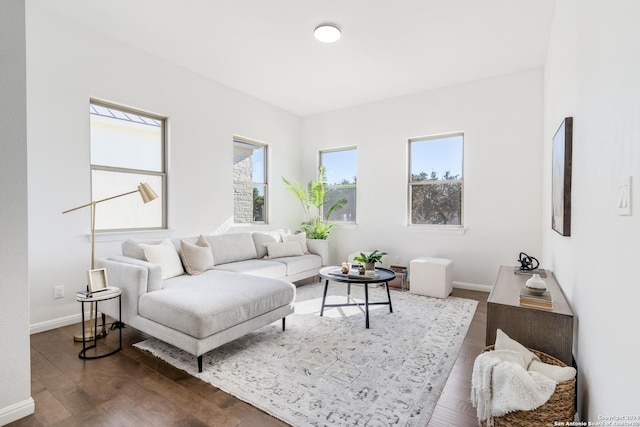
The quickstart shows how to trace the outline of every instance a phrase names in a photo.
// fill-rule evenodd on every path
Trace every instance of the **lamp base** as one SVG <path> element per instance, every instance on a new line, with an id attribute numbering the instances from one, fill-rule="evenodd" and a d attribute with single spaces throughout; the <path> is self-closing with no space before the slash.
<path id="1" fill-rule="evenodd" d="M 94 328 L 86 328 L 84 336 L 84 342 L 94 341 Z M 97 339 L 105 338 L 109 332 L 106 327 L 102 326 L 102 328 L 98 330 Z M 83 336 L 82 332 L 77 333 L 79 334 L 74 335 L 74 342 L 83 342 Z"/>

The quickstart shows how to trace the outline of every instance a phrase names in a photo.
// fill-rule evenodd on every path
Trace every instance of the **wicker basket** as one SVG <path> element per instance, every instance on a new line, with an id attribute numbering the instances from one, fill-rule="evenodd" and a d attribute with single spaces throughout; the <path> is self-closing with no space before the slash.
<path id="1" fill-rule="evenodd" d="M 554 393 L 546 403 L 534 410 L 528 411 L 517 411 L 494 418 L 494 427 L 527 427 L 554 426 L 554 422 L 565 422 L 574 421 L 575 409 L 575 390 L 576 380 L 574 379 L 557 384 Z M 566 366 L 566 364 L 547 354 L 536 350 L 530 349 L 544 363 L 561 366 Z M 484 349 L 485 352 L 493 349 L 493 346 L 489 346 Z M 482 427 L 486 427 L 486 422 L 482 421 Z"/>

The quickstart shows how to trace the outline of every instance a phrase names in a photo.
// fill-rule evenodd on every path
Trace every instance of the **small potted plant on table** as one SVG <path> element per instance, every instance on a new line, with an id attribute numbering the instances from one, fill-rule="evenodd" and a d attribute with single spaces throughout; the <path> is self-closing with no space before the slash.
<path id="1" fill-rule="evenodd" d="M 368 254 L 368 255 L 362 252 L 358 255 L 354 257 L 354 260 L 363 264 L 365 270 L 375 270 L 375 263 L 380 263 L 383 256 L 388 254 L 385 252 L 379 252 L 377 249 L 372 252 Z"/>

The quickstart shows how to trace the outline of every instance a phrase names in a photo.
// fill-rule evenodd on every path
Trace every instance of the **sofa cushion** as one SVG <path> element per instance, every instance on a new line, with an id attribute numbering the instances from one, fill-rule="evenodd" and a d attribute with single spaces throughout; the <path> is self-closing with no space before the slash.
<path id="1" fill-rule="evenodd" d="M 162 243 L 166 239 L 146 239 L 142 240 L 134 239 L 127 239 L 121 244 L 122 254 L 128 257 L 144 261 L 147 261 L 143 250 L 140 244 L 155 245 Z M 180 252 L 181 240 L 182 239 L 176 238 L 169 239 L 174 246 L 176 251 Z M 194 238 L 182 238 L 192 243 L 197 240 Z"/>
<path id="2" fill-rule="evenodd" d="M 284 234 L 281 237 L 283 242 L 291 242 L 295 241 L 299 243 L 300 246 L 303 253 L 309 253 L 309 252 L 306 240 L 306 235 L 303 231 L 303 233 L 299 233 L 294 235 L 290 235 Z"/>
<path id="3" fill-rule="evenodd" d="M 251 233 L 230 233 L 225 234 L 205 236 L 211 247 L 213 252 L 214 264 L 217 265 L 257 258 L 256 248 Z"/>
<path id="4" fill-rule="evenodd" d="M 257 254 L 257 258 L 264 258 L 267 254 L 267 250 L 266 243 L 275 243 L 279 241 L 279 234 L 277 240 L 272 234 L 260 232 L 254 232 L 252 235 L 254 242 Z"/>
<path id="5" fill-rule="evenodd" d="M 287 281 L 214 270 L 210 270 L 198 276 L 185 276 L 167 280 L 166 287 L 159 291 L 146 293 L 139 298 L 139 312 L 141 316 L 199 339 L 204 338 L 233 326 L 294 302 L 295 296 L 295 286 Z M 185 293 L 185 287 L 190 290 Z"/>
<path id="6" fill-rule="evenodd" d="M 204 237 L 200 236 L 197 241 L 193 244 L 185 240 L 181 240 L 181 250 L 180 255 L 187 273 L 191 275 L 196 275 L 213 268 L 214 264 L 213 255 L 210 246 Z"/>
<path id="7" fill-rule="evenodd" d="M 285 264 L 279 262 L 268 260 L 248 260 L 214 266 L 215 270 L 229 271 L 239 273 L 243 273 L 258 276 L 273 278 L 284 278 L 287 274 L 287 269 Z"/>
<path id="8" fill-rule="evenodd" d="M 322 259 L 319 255 L 311 254 L 306 255 L 291 257 L 278 258 L 271 261 L 283 263 L 286 267 L 286 275 L 294 275 L 306 271 L 322 267 Z"/>
<path id="9" fill-rule="evenodd" d="M 159 244 L 140 244 L 145 256 L 146 260 L 153 264 L 160 265 L 162 272 L 162 280 L 184 274 L 184 269 L 174 245 L 169 239 L 165 239 Z"/>
<path id="10" fill-rule="evenodd" d="M 280 243 L 274 242 L 269 242 L 265 244 L 267 248 L 267 255 L 269 259 L 297 256 L 302 256 L 303 252 L 300 245 L 296 240 L 291 242 L 284 242 Z"/>

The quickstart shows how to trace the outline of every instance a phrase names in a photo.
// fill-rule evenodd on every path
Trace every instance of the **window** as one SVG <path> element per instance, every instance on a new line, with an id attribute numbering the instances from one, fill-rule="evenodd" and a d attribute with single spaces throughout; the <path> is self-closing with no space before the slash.
<path id="1" fill-rule="evenodd" d="M 326 204 L 327 209 L 334 205 L 337 201 L 344 198 L 348 201 L 343 207 L 334 211 L 330 215 L 329 220 L 339 222 L 356 222 L 356 183 L 357 179 L 356 170 L 356 147 L 322 151 L 320 153 L 320 165 L 325 168 L 325 175 L 327 179 Z"/>
<path id="2" fill-rule="evenodd" d="M 166 228 L 166 175 L 165 171 L 166 119 L 161 117 L 121 107 L 95 101 L 91 101 L 89 106 L 90 122 L 91 182 L 92 200 L 98 200 L 135 190 L 140 183 L 147 182 L 159 198 L 145 205 L 140 197 L 135 195 L 121 197 L 96 206 L 96 230 L 105 231 Z"/>
<path id="3" fill-rule="evenodd" d="M 463 134 L 459 133 L 442 136 L 409 139 L 409 225 L 463 226 Z"/>
<path id="4" fill-rule="evenodd" d="M 236 136 L 233 141 L 234 146 L 233 157 L 234 203 L 234 223 L 267 223 L 267 208 L 268 194 L 267 171 L 267 145 Z"/>

